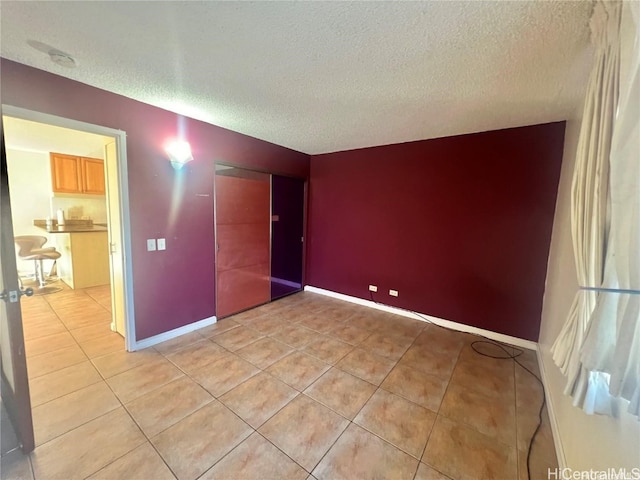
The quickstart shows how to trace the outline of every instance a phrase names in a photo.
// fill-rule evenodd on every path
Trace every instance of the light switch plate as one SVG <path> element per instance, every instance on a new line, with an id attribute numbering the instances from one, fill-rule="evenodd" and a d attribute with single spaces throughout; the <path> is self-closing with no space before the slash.
<path id="1" fill-rule="evenodd" d="M 157 240 L 157 249 L 160 250 L 166 250 L 166 239 L 164 238 L 160 238 L 158 239 Z"/>
<path id="2" fill-rule="evenodd" d="M 147 239 L 147 251 L 156 251 L 156 240 L 154 239 Z"/>

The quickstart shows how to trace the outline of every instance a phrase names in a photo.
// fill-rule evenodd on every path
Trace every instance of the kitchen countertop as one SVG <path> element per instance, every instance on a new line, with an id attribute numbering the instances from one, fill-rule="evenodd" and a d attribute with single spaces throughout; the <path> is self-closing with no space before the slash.
<path id="1" fill-rule="evenodd" d="M 87 226 L 77 225 L 65 225 L 48 227 L 39 225 L 35 225 L 38 227 L 47 232 L 52 234 L 59 233 L 76 233 L 99 232 L 107 232 L 108 228 L 104 226 L 94 225 Z"/>

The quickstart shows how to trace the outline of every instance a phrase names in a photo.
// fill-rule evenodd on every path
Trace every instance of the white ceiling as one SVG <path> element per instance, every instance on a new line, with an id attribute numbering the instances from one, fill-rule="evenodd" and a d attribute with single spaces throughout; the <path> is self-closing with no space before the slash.
<path id="1" fill-rule="evenodd" d="M 570 117 L 581 101 L 591 58 L 588 24 L 591 8 L 590 1 L 267 2 L 141 2 L 1 1 L 1 56 L 220 126 L 312 154 L 561 120 Z M 27 45 L 28 39 L 42 42 L 73 55 L 80 64 L 73 70 L 52 63 L 47 55 Z"/>

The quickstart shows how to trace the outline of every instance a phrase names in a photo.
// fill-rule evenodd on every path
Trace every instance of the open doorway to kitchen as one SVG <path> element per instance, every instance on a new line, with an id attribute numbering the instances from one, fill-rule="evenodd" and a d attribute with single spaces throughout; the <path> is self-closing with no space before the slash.
<path id="1" fill-rule="evenodd" d="M 16 207 L 13 211 L 15 237 L 44 237 L 43 255 L 17 257 L 18 268 L 25 287 L 32 287 L 36 295 L 22 301 L 28 372 L 31 379 L 52 369 L 69 368 L 115 351 L 135 350 L 135 332 L 132 308 L 130 250 L 126 172 L 126 137 L 125 132 L 3 105 L 3 121 L 8 154 L 9 183 L 12 201 Z"/>

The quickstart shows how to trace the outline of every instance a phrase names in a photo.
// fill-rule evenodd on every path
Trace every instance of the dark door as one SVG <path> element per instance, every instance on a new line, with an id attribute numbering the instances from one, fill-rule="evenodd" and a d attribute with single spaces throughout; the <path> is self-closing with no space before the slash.
<path id="1" fill-rule="evenodd" d="M 217 165 L 215 184 L 216 207 L 217 277 L 216 316 L 220 318 L 270 301 L 270 179 L 268 174 L 243 169 Z"/>
<path id="2" fill-rule="evenodd" d="M 4 131 L 0 125 L 1 144 L 0 183 L 0 272 L 0 290 L 3 301 L 0 301 L 0 346 L 1 368 L 1 393 L 2 399 L 24 453 L 28 453 L 34 449 L 34 441 L 30 399 L 22 324 L 21 310 L 19 301 L 21 293 L 18 282 L 9 191 Z"/>
<path id="3" fill-rule="evenodd" d="M 304 180 L 293 178 L 272 175 L 272 241 L 271 264 L 271 298 L 274 299 L 302 290 L 303 264 L 304 207 L 304 195 L 305 185 Z"/>

